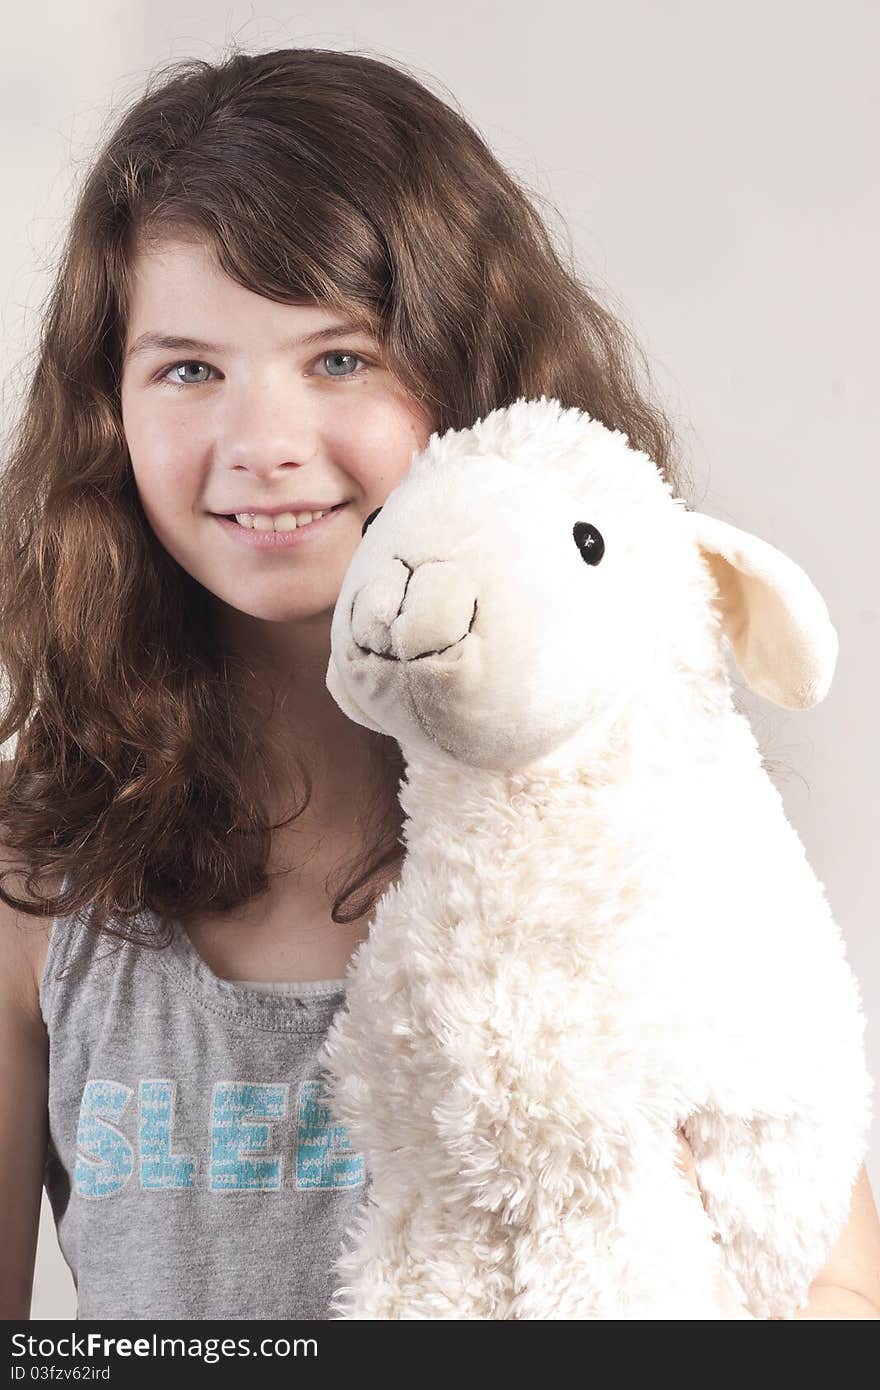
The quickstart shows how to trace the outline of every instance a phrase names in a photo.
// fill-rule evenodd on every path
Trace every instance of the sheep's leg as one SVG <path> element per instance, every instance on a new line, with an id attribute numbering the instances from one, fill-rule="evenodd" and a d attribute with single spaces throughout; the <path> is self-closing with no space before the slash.
<path id="1" fill-rule="evenodd" d="M 514 1240 L 514 1295 L 504 1316 L 519 1319 L 657 1319 L 706 1320 L 720 1317 L 717 1296 L 721 1259 L 710 1221 L 675 1162 L 674 1139 L 665 1133 L 636 1145 L 630 1176 L 615 1179 L 601 1201 L 570 1209 L 543 1224 L 531 1219 Z"/>
<path id="2" fill-rule="evenodd" d="M 857 1148 L 847 1127 L 825 1115 L 821 1124 L 799 1117 L 780 1118 L 758 1113 L 746 1118 L 701 1109 L 684 1123 L 683 1129 L 694 1154 L 696 1176 L 708 1214 L 717 1225 L 724 1262 L 734 1291 L 757 1318 L 789 1318 L 807 1303 L 810 1284 L 822 1268 L 848 1214 Z M 852 1170 L 850 1183 L 840 1176 Z"/>
<path id="3" fill-rule="evenodd" d="M 399 1194 L 384 1202 L 375 1202 L 375 1189 L 347 1233 L 334 1269 L 336 1288 L 329 1316 L 344 1319 L 492 1319 L 502 1317 L 511 1293 L 511 1243 L 495 1216 L 439 1206 L 428 1199 L 400 1201 Z"/>

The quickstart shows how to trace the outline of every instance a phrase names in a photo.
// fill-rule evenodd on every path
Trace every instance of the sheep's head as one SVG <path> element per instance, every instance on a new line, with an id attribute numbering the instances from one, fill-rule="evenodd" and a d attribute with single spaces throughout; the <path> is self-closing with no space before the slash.
<path id="1" fill-rule="evenodd" d="M 493 411 L 470 429 L 434 434 L 403 480 L 364 526 L 364 535 L 345 576 L 333 618 L 327 688 L 352 719 L 398 740 L 405 751 L 428 747 L 473 766 L 510 770 L 531 765 L 594 729 L 599 739 L 611 720 L 653 701 L 674 700 L 684 681 L 704 683 L 728 694 L 720 642 L 722 625 L 734 643 L 740 665 L 757 643 L 755 617 L 762 602 L 780 602 L 778 576 L 747 572 L 731 553 L 776 557 L 803 600 L 808 591 L 825 607 L 806 575 L 771 546 L 710 518 L 687 512 L 646 454 L 629 447 L 626 436 L 544 397 Z M 816 679 L 790 696 L 793 706 L 816 702 Z M 707 555 L 699 523 L 716 528 Z M 780 636 L 762 629 L 758 646 Z M 811 635 L 821 614 L 813 605 Z"/>

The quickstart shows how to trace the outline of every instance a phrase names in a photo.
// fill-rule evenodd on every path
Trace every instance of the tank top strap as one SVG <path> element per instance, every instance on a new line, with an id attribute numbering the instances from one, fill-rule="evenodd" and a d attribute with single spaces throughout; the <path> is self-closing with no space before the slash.
<path id="1" fill-rule="evenodd" d="M 127 945 L 121 939 L 97 932 L 90 926 L 90 908 L 86 906 L 71 914 L 61 914 L 52 919 L 46 955 L 39 990 L 40 1009 L 45 1025 L 50 1029 L 63 992 L 93 965 L 120 952 Z M 66 890 L 71 875 L 65 873 L 62 883 L 62 892 Z"/>

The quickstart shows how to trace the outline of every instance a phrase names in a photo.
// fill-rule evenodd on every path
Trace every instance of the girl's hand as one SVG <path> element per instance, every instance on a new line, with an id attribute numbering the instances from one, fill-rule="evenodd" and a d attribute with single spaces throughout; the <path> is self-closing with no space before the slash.
<path id="1" fill-rule="evenodd" d="M 736 1298 L 722 1270 L 717 1289 L 717 1298 L 720 1319 L 746 1319 L 757 1320 Z M 703 1205 L 702 1197 L 697 1180 L 693 1153 L 680 1127 L 677 1131 L 679 1147 L 678 1165 L 688 1181 L 690 1189 L 697 1200 Z"/>

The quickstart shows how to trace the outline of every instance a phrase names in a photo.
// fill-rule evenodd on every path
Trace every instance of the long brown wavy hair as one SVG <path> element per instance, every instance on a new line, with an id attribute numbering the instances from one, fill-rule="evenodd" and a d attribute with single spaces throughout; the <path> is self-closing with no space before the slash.
<path id="1" fill-rule="evenodd" d="M 0 787 L 0 827 L 31 898 L 0 891 L 3 902 L 38 917 L 68 914 L 89 904 L 92 929 L 150 946 L 168 943 L 133 920 L 145 907 L 164 919 L 236 908 L 268 890 L 271 832 L 293 822 L 309 802 L 310 768 L 298 759 L 301 799 L 287 819 L 269 823 L 260 790 L 290 750 L 273 744 L 270 702 L 275 698 L 240 659 L 216 648 L 209 594 L 159 545 L 141 509 L 123 430 L 119 390 L 133 248 L 169 237 L 196 238 L 213 248 L 225 273 L 249 290 L 281 303 L 314 303 L 355 313 L 372 329 L 401 383 L 431 412 L 436 430 L 467 427 L 496 407 L 543 394 L 588 411 L 650 455 L 682 498 L 687 486 L 669 422 L 650 394 L 650 368 L 630 329 L 588 287 L 537 211 L 541 199 L 505 170 L 466 118 L 399 65 L 344 51 L 298 48 L 251 54 L 233 48 L 218 62 L 180 60 L 151 74 L 143 94 L 124 112 L 86 172 L 43 314 L 36 360 L 0 483 L 0 660 L 9 686 L 0 724 L 0 745 L 17 735 L 16 752 Z M 369 913 L 404 857 L 398 789 L 405 767 L 396 741 L 375 735 L 375 805 L 364 817 L 366 850 L 334 890 L 333 922 L 353 922 Z M 52 896 L 36 891 L 37 883 L 64 873 L 68 888 Z"/>

